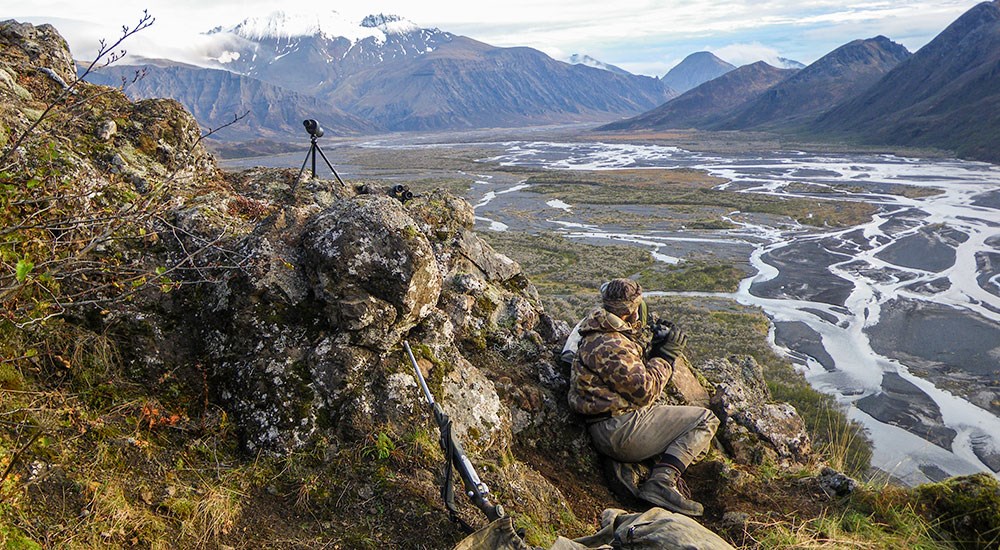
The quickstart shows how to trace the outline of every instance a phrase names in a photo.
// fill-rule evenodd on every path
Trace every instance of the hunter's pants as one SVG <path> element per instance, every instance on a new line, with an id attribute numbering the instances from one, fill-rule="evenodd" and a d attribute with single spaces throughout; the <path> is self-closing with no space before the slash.
<path id="1" fill-rule="evenodd" d="M 666 453 L 675 457 L 688 466 L 707 450 L 719 424 L 717 417 L 709 410 L 701 407 L 683 406 L 654 405 L 606 419 L 589 425 L 588 429 L 595 447 L 600 453 L 620 462 L 636 463 Z"/>

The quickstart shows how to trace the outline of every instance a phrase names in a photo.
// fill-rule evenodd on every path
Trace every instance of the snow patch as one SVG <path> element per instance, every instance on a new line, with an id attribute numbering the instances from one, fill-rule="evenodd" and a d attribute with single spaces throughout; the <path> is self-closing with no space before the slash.
<path id="1" fill-rule="evenodd" d="M 279 10 L 262 17 L 250 17 L 227 31 L 250 40 L 277 39 L 286 39 L 304 36 L 308 37 L 321 35 L 330 38 L 343 37 L 354 43 L 369 38 L 381 43 L 385 41 L 387 36 L 404 34 L 418 30 L 418 26 L 412 22 L 394 15 L 386 15 L 368 16 L 360 21 L 345 16 L 339 12 L 333 10 L 313 13 L 289 13 Z"/>
<path id="2" fill-rule="evenodd" d="M 216 59 L 221 63 L 230 63 L 234 61 L 239 60 L 241 54 L 238 52 L 225 51 Z"/>
<path id="3" fill-rule="evenodd" d="M 568 204 L 558 199 L 554 199 L 546 202 L 547 206 L 552 208 L 559 209 L 569 212 L 571 211 L 571 206 Z"/>

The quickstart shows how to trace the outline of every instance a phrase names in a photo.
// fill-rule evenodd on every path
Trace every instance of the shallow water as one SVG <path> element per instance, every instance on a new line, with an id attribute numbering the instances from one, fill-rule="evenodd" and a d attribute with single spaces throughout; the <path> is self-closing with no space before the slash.
<path id="1" fill-rule="evenodd" d="M 770 341 L 802 368 L 810 384 L 848 406 L 850 417 L 864 424 L 875 441 L 874 465 L 913 485 L 943 476 L 1000 470 L 1000 418 L 991 410 L 1000 411 L 1000 370 L 1000 166 L 956 160 L 906 158 L 888 155 L 840 155 L 782 151 L 761 155 L 724 155 L 689 152 L 675 147 L 587 142 L 510 141 L 480 145 L 505 151 L 491 160 L 506 165 L 544 169 L 601 170 L 648 168 L 695 168 L 729 180 L 719 189 L 793 197 L 863 201 L 879 205 L 882 211 L 869 222 L 853 227 L 825 230 L 731 213 L 728 219 L 739 227 L 722 231 L 679 231 L 652 226 L 638 230 L 587 222 L 573 212 L 586 209 L 531 192 L 525 181 L 504 173 L 476 175 L 467 197 L 474 206 L 479 231 L 556 231 L 569 238 L 638 246 L 650 250 L 658 261 L 676 264 L 691 250 L 725 251 L 719 255 L 747 259 L 757 272 L 741 282 L 737 293 L 720 295 L 763 308 L 774 323 Z M 299 167 L 303 153 L 223 163 L 232 168 L 260 165 Z M 364 147 L 448 147 L 447 143 L 426 144 L 406 136 L 366 143 Z M 909 198 L 887 193 L 898 186 L 928 187 L 944 191 L 931 197 Z M 337 171 L 347 180 L 363 168 L 340 164 Z M 804 182 L 827 192 L 809 195 L 802 190 Z M 623 206 L 615 209 L 624 217 L 643 207 Z M 669 294 L 671 289 L 646 289 Z"/>
<path id="2" fill-rule="evenodd" d="M 821 155 L 793 152 L 737 157 L 695 153 L 669 146 L 555 142 L 505 142 L 506 152 L 492 159 L 504 165 L 571 170 L 606 170 L 649 167 L 702 169 L 730 181 L 719 188 L 740 192 L 869 202 L 881 206 L 881 213 L 860 226 L 825 231 L 801 227 L 777 227 L 730 218 L 741 229 L 681 235 L 658 232 L 656 227 L 627 232 L 565 220 L 547 220 L 550 228 L 569 237 L 608 240 L 649 248 L 658 260 L 675 263 L 680 259 L 669 251 L 684 240 L 700 239 L 708 246 L 739 241 L 751 246 L 750 261 L 758 273 L 744 280 L 733 297 L 741 303 L 763 307 L 780 331 L 795 328 L 798 337 L 778 338 L 786 347 L 778 346 L 803 368 L 812 385 L 850 407 L 850 416 L 866 425 L 876 442 L 874 464 L 911 484 L 941 476 L 939 469 L 951 475 L 1000 469 L 1000 419 L 986 408 L 1000 393 L 985 392 L 980 399 L 968 399 L 946 390 L 948 378 L 986 387 L 1000 376 L 1000 247 L 1000 213 L 996 198 L 1000 185 L 1000 168 L 988 164 L 955 160 L 925 160 L 884 155 Z M 484 179 L 473 188 L 479 219 L 490 229 L 519 227 L 504 217 L 505 206 L 515 201 L 545 201 L 544 196 L 524 192 L 524 182 L 495 183 Z M 911 199 L 885 192 L 900 185 L 941 189 L 943 194 Z M 801 182 L 826 188 L 827 194 L 803 194 Z M 572 212 L 573 204 L 549 204 L 553 214 Z M 932 371 L 926 378 L 914 375 L 913 370 Z"/>

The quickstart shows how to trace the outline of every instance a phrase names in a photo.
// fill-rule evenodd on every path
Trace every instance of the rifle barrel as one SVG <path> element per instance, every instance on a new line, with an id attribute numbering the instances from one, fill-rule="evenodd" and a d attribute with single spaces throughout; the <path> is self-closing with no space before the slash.
<path id="1" fill-rule="evenodd" d="M 434 399 L 428 387 L 413 353 L 407 341 L 403 340 L 403 345 L 408 355 L 426 399 L 430 405 L 434 405 L 435 403 Z"/>

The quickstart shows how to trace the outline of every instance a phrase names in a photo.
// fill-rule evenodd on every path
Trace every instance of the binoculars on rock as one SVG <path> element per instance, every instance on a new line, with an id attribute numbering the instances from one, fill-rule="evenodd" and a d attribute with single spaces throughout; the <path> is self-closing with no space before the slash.
<path id="1" fill-rule="evenodd" d="M 414 194 L 411 192 L 407 186 L 401 184 L 397 184 L 390 189 L 390 196 L 394 197 L 402 202 L 406 202 L 414 198 Z"/>

